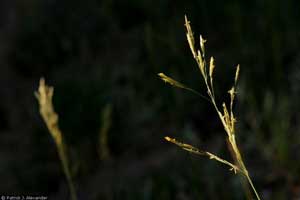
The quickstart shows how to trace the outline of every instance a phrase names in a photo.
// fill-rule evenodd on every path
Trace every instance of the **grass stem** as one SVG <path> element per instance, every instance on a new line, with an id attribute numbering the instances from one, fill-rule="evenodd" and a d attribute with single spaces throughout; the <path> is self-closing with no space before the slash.
<path id="1" fill-rule="evenodd" d="M 61 130 L 59 129 L 58 120 L 58 116 L 56 112 L 54 110 L 52 100 L 54 90 L 53 87 L 50 87 L 45 84 L 45 80 L 41 77 L 39 88 L 37 92 L 35 92 L 35 95 L 39 103 L 39 107 L 40 113 L 56 145 L 60 160 L 61 160 L 62 165 L 64 173 L 66 177 L 67 181 L 69 187 L 71 200 L 77 200 L 76 190 L 75 189 L 70 170 L 70 168 L 67 155 L 65 146 L 63 141 L 62 134 Z"/>
<path id="2" fill-rule="evenodd" d="M 215 155 L 209 152 L 202 151 L 188 144 L 182 143 L 175 140 L 169 137 L 165 137 L 166 140 L 170 142 L 175 144 L 185 150 L 198 155 L 203 155 L 215 160 L 219 162 L 227 165 L 236 173 L 238 172 L 244 175 L 247 179 L 257 199 L 261 200 L 258 194 L 250 177 L 246 167 L 244 163 L 239 149 L 236 142 L 235 127 L 236 120 L 234 114 L 233 109 L 233 105 L 235 97 L 236 91 L 236 87 L 240 69 L 238 64 L 237 66 L 234 80 L 234 84 L 228 92 L 230 96 L 230 102 L 229 107 L 224 101 L 222 104 L 223 109 L 219 109 L 215 99 L 215 94 L 213 84 L 213 73 L 215 68 L 214 59 L 212 56 L 210 59 L 209 66 L 207 66 L 205 59 L 205 44 L 206 40 L 200 35 L 200 48 L 198 51 L 195 46 L 195 41 L 190 23 L 185 15 L 185 25 L 187 32 L 186 34 L 188 43 L 193 56 L 196 62 L 201 73 L 203 79 L 205 83 L 207 91 L 208 99 L 213 105 L 216 111 L 226 133 L 228 138 L 230 150 L 232 151 L 232 157 L 236 164 L 234 164 Z M 162 72 L 158 75 L 166 82 L 170 83 L 171 85 L 191 91 L 203 97 L 203 96 L 194 90 L 169 77 L 165 76 Z"/>

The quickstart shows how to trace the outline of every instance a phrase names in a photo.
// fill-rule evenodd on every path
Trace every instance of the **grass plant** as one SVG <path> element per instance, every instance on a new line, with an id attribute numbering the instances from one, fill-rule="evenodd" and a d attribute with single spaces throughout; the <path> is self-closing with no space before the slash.
<path id="1" fill-rule="evenodd" d="M 48 86 L 45 84 L 45 80 L 41 77 L 39 84 L 38 92 L 36 90 L 35 95 L 39 103 L 39 108 L 40 114 L 42 117 L 56 145 L 60 160 L 61 160 L 62 165 L 68 184 L 70 192 L 71 200 L 77 200 L 76 192 L 72 178 L 68 159 L 65 146 L 63 139 L 62 133 L 59 127 L 58 122 L 58 115 L 54 110 L 52 100 L 54 89 L 53 87 Z"/>
<path id="2" fill-rule="evenodd" d="M 221 122 L 226 133 L 232 157 L 233 157 L 234 163 L 227 161 L 212 153 L 205 151 L 200 150 L 192 145 L 183 143 L 176 140 L 167 136 L 165 138 L 167 141 L 172 143 L 182 148 L 182 149 L 197 155 L 206 156 L 230 167 L 230 169 L 236 174 L 238 173 L 243 175 L 247 180 L 251 187 L 257 199 L 260 200 L 260 196 L 256 190 L 251 178 L 242 158 L 240 151 L 237 145 L 236 138 L 236 132 L 235 128 L 236 120 L 233 110 L 233 106 L 235 98 L 237 81 L 238 80 L 240 68 L 239 65 L 236 68 L 234 83 L 230 90 L 228 91 L 230 98 L 230 103 L 228 106 L 224 101 L 220 107 L 216 102 L 215 94 L 214 89 L 214 80 L 213 78 L 215 66 L 215 62 L 213 57 L 211 57 L 208 65 L 205 58 L 205 44 L 206 40 L 200 35 L 200 49 L 195 48 L 195 41 L 191 26 L 186 16 L 185 17 L 185 26 L 187 31 L 186 35 L 189 46 L 193 56 L 197 64 L 203 78 L 207 91 L 207 97 L 202 95 L 197 91 L 186 86 L 186 85 L 179 82 L 162 73 L 157 74 L 161 79 L 167 83 L 171 84 L 172 86 L 187 90 L 199 95 L 209 101 L 213 106 Z"/>

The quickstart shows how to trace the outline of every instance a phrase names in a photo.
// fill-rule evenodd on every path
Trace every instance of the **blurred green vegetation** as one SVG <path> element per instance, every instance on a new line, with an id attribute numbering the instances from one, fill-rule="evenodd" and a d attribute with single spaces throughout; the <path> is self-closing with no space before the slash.
<path id="1" fill-rule="evenodd" d="M 217 99 L 223 99 L 231 85 L 236 64 L 241 64 L 241 78 L 238 89 L 238 102 L 235 106 L 238 119 L 238 141 L 246 164 L 263 199 L 285 199 L 300 198 L 299 162 L 300 134 L 299 120 L 300 68 L 300 2 L 295 0 L 215 1 L 202 0 L 196 1 L 175 1 L 165 0 L 157 1 L 85 0 L 45 1 L 30 0 L 8 3 L 15 18 L 12 22 L 4 17 L 1 23 L 16 23 L 15 28 L 9 31 L 10 37 L 1 35 L 1 41 L 6 41 L 10 44 L 1 57 L 3 65 L 2 77 L 6 76 L 5 70 L 12 72 L 11 81 L 4 82 L 3 87 L 9 86 L 7 101 L 0 101 L 1 147 L 3 167 L 0 171 L 7 183 L 0 183 L 0 193 L 46 194 L 55 199 L 67 199 L 68 190 L 53 143 L 38 113 L 37 103 L 32 92 L 37 88 L 39 77 L 44 76 L 49 83 L 55 87 L 54 104 L 60 119 L 60 127 L 64 133 L 73 167 L 72 171 L 77 185 L 79 199 L 145 199 L 245 199 L 245 191 L 239 182 L 243 181 L 219 164 L 190 155 L 163 141 L 165 134 L 179 138 L 184 141 L 228 158 L 222 127 L 209 104 L 190 93 L 169 87 L 157 78 L 157 73 L 164 72 L 193 88 L 205 92 L 205 88 L 185 38 L 184 15 L 188 14 L 196 36 L 202 34 L 207 41 L 207 56 L 215 56 L 216 64 L 215 82 Z M 111 159 L 99 160 L 99 131 L 105 123 L 100 117 L 104 107 L 111 104 L 111 125 L 107 132 L 107 144 Z"/>

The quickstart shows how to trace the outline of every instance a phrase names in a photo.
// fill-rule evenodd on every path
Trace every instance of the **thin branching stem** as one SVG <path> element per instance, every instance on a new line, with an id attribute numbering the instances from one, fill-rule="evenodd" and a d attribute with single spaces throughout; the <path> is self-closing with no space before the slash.
<path id="1" fill-rule="evenodd" d="M 197 50 L 195 46 L 195 41 L 190 24 L 186 16 L 185 19 L 185 25 L 187 32 L 186 34 L 189 46 L 195 60 L 196 60 L 197 64 L 205 83 L 207 91 L 208 99 L 213 105 L 221 121 L 227 135 L 230 146 L 232 150 L 232 156 L 235 164 L 230 163 L 230 162 L 219 157 L 211 153 L 205 151 L 201 151 L 198 149 L 188 144 L 182 143 L 168 137 L 166 137 L 166 140 L 175 144 L 179 146 L 183 149 L 192 153 L 199 155 L 203 155 L 227 165 L 231 167 L 235 172 L 239 172 L 245 176 L 250 185 L 258 200 L 261 200 L 258 194 L 250 177 L 246 167 L 244 163 L 239 149 L 236 142 L 235 133 L 235 125 L 236 121 L 233 110 L 233 105 L 235 97 L 236 89 L 237 82 L 239 74 L 239 65 L 237 66 L 234 81 L 234 85 L 228 92 L 230 96 L 230 102 L 229 106 L 224 103 L 222 105 L 223 111 L 220 110 L 216 103 L 214 90 L 213 83 L 213 74 L 215 66 L 213 56 L 210 60 L 209 67 L 208 69 L 205 59 L 205 47 L 204 43 L 206 42 L 200 34 L 200 50 Z M 165 81 L 177 87 L 186 89 L 191 91 L 201 96 L 198 92 L 192 89 L 187 87 L 180 83 L 175 80 L 165 76 L 161 72 L 161 78 Z"/>

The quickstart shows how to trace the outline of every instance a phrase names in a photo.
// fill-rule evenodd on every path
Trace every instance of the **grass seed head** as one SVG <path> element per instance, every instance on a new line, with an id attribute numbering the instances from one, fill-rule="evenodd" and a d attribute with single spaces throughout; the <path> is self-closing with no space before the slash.
<path id="1" fill-rule="evenodd" d="M 181 83 L 169 77 L 163 73 L 159 73 L 158 75 L 164 82 L 168 83 L 173 86 L 184 89 L 188 88 L 187 87 Z"/>

